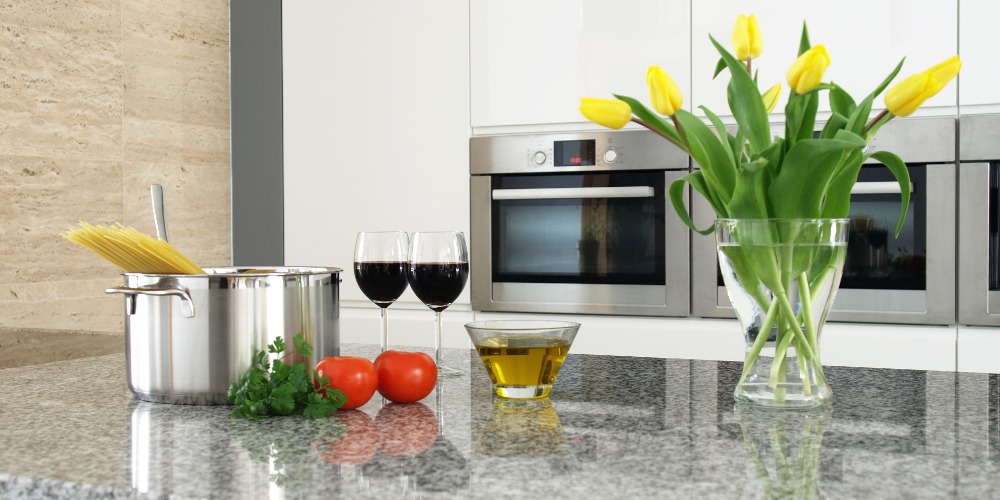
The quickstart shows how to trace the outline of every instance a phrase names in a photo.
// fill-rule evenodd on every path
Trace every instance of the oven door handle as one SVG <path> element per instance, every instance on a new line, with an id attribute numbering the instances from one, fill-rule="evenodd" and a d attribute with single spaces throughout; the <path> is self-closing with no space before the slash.
<path id="1" fill-rule="evenodd" d="M 597 187 L 563 188 L 513 189 L 496 189 L 492 191 L 492 199 L 497 200 L 526 200 L 559 199 L 604 198 L 646 198 L 655 196 L 655 191 L 653 187 L 645 186 L 627 186 L 623 187 Z"/>
<path id="2" fill-rule="evenodd" d="M 851 195 L 876 194 L 901 194 L 901 189 L 898 182 L 892 181 L 887 182 L 856 182 L 851 191 Z M 912 193 L 914 189 L 912 181 L 910 184 L 910 192 Z"/>

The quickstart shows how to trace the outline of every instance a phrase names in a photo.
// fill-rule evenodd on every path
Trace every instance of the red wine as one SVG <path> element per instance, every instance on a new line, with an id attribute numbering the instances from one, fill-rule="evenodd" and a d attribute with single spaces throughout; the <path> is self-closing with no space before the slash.
<path id="1" fill-rule="evenodd" d="M 405 270 L 407 265 L 405 262 L 355 262 L 355 276 L 360 289 L 368 298 L 381 307 L 387 307 L 393 302 L 400 297 L 407 287 L 407 279 Z"/>
<path id="2" fill-rule="evenodd" d="M 412 263 L 409 267 L 409 271 L 407 277 L 411 288 L 420 300 L 437 313 L 442 311 L 453 303 L 463 290 L 468 279 L 469 263 Z"/>

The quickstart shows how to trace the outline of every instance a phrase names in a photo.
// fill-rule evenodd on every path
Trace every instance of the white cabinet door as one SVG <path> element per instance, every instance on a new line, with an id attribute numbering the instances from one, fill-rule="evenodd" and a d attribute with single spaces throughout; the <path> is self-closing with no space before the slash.
<path id="1" fill-rule="evenodd" d="M 732 51 L 731 35 L 738 14 L 755 14 L 760 24 L 764 45 L 762 56 L 753 62 L 753 67 L 759 69 L 759 84 L 762 92 L 778 82 L 783 85 L 782 98 L 772 116 L 772 121 L 781 122 L 789 91 L 786 79 L 787 70 L 796 58 L 803 21 L 807 21 L 812 45 L 825 44 L 832 61 L 823 80 L 841 84 L 858 102 L 871 92 L 893 69 L 905 55 L 907 60 L 895 82 L 957 54 L 957 0 L 846 0 L 835 2 L 806 2 L 787 0 L 700 0 L 693 3 L 692 20 L 692 101 L 695 107 L 704 105 L 720 116 L 730 115 L 726 95 L 729 76 L 726 71 L 713 81 L 712 75 L 720 55 L 709 39 L 710 33 L 728 50 Z M 925 103 L 917 115 L 955 115 L 957 84 L 953 83 Z M 827 95 L 823 91 L 819 111 L 830 111 Z M 875 110 L 885 109 L 881 95 L 872 105 Z"/>
<path id="2" fill-rule="evenodd" d="M 431 8 L 424 2 L 347 2 L 305 1 L 283 2 L 284 207 L 286 265 L 324 265 L 344 268 L 341 296 L 344 306 L 354 301 L 368 302 L 352 277 L 353 251 L 357 232 L 393 230 L 412 231 L 459 230 L 469 234 L 469 73 L 468 2 L 464 0 L 439 0 Z M 418 302 L 410 290 L 400 300 Z M 467 289 L 457 302 L 469 304 Z"/>
<path id="3" fill-rule="evenodd" d="M 997 41 L 996 29 L 1000 21 L 1000 3 L 995 0 L 962 0 L 960 4 L 960 53 L 963 65 L 959 78 L 961 89 L 959 97 L 963 114 L 983 112 L 994 113 L 1000 111 L 1000 72 L 996 63 Z"/>
<path id="4" fill-rule="evenodd" d="M 661 66 L 672 76 L 686 96 L 690 88 L 690 6 L 688 0 L 564 0 L 539 2 L 532 0 L 471 0 L 471 23 L 472 127 L 587 123 L 578 110 L 580 97 L 613 98 L 612 92 L 634 97 L 648 103 L 648 92 L 645 82 L 646 69 L 652 65 Z M 561 125 L 562 130 L 573 128 Z"/>

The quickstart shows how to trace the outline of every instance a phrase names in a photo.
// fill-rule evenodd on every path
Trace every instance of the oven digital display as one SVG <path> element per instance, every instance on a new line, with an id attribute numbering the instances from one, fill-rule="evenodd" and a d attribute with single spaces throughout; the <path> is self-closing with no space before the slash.
<path id="1" fill-rule="evenodd" d="M 554 141 L 554 166 L 558 167 L 567 166 L 587 166 L 596 164 L 596 149 L 595 140 L 575 140 L 571 141 Z"/>

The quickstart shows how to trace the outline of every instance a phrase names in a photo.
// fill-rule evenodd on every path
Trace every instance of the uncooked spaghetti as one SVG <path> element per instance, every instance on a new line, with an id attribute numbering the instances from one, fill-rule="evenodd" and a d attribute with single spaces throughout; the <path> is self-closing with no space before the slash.
<path id="1" fill-rule="evenodd" d="M 116 227 L 93 226 L 81 221 L 81 228 L 69 230 L 64 237 L 87 248 L 127 272 L 151 274 L 205 274 L 204 270 L 168 243 L 139 232 L 131 227 L 125 227 L 118 223 Z"/>

